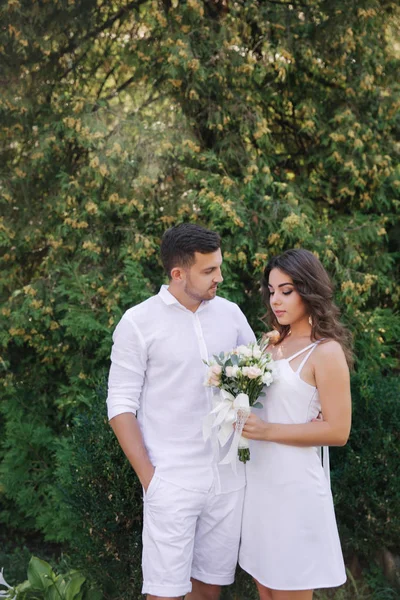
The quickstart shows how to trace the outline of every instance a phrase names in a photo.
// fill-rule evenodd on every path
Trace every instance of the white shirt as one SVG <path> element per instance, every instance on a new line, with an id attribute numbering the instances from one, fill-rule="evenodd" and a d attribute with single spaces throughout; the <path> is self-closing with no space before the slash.
<path id="1" fill-rule="evenodd" d="M 230 350 L 241 344 L 248 344 L 256 339 L 244 315 L 236 304 L 217 296 L 211 301 L 202 302 L 195 313 L 187 309 L 168 291 L 167 286 L 162 286 L 159 294 L 126 311 L 114 331 L 107 403 L 109 419 L 126 412 L 137 414 L 138 421 L 151 462 L 155 466 L 158 477 L 187 489 L 208 491 L 214 483 L 217 494 L 242 488 L 245 484 L 243 464 L 239 462 L 236 476 L 230 465 L 220 465 L 216 439 L 204 441 L 202 431 L 203 418 L 212 410 L 212 393 L 204 385 L 207 368 L 203 361 L 220 352 Z"/>

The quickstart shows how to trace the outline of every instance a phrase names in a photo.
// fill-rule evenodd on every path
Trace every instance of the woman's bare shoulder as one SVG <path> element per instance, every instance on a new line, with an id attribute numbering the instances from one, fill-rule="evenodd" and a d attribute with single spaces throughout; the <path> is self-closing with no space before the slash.
<path id="1" fill-rule="evenodd" d="M 325 339 L 321 340 L 314 352 L 314 358 L 318 361 L 325 362 L 326 360 L 330 360 L 335 362 L 342 363 L 342 362 L 347 364 L 344 351 L 340 343 L 333 339 Z"/>

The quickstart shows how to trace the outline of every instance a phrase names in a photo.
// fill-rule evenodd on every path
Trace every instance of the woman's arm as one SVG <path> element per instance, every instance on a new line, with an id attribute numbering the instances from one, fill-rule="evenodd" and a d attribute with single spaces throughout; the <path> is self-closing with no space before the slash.
<path id="1" fill-rule="evenodd" d="M 322 409 L 323 421 L 316 421 L 303 424 L 287 424 L 267 423 L 253 414 L 250 415 L 243 429 L 243 436 L 250 439 L 268 441 L 290 445 L 303 446 L 320 446 L 324 445 L 337 446 L 345 445 L 349 436 L 351 424 L 351 400 L 349 371 L 341 345 L 333 340 L 318 346 L 312 353 L 314 372 Z"/>

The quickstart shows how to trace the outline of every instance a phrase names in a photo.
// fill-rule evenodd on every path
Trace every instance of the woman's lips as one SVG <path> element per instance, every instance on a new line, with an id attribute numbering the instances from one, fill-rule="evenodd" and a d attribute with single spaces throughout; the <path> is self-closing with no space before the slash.
<path id="1" fill-rule="evenodd" d="M 283 315 L 283 313 L 284 315 L 286 311 L 274 311 L 276 316 L 278 317 Z"/>

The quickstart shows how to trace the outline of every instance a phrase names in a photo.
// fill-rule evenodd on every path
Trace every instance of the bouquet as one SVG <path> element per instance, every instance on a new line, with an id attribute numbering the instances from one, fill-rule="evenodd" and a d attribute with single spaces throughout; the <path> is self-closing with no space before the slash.
<path id="1" fill-rule="evenodd" d="M 269 386 L 273 381 L 273 361 L 270 353 L 264 352 L 268 342 L 264 343 L 251 343 L 247 345 L 242 345 L 228 352 L 222 352 L 218 355 L 214 355 L 209 362 L 204 361 L 208 368 L 205 384 L 206 386 L 219 388 L 219 400 L 216 406 L 206 418 L 203 427 L 205 440 L 209 437 L 213 428 L 218 428 L 218 438 L 221 446 L 226 444 L 234 429 L 234 423 L 236 424 L 234 437 L 229 451 L 222 464 L 227 463 L 236 464 L 236 453 L 240 461 L 245 462 L 250 459 L 249 443 L 241 434 L 245 422 L 250 412 L 250 407 L 262 408 L 262 404 L 257 400 L 264 395 L 262 391 L 264 386 Z"/>

